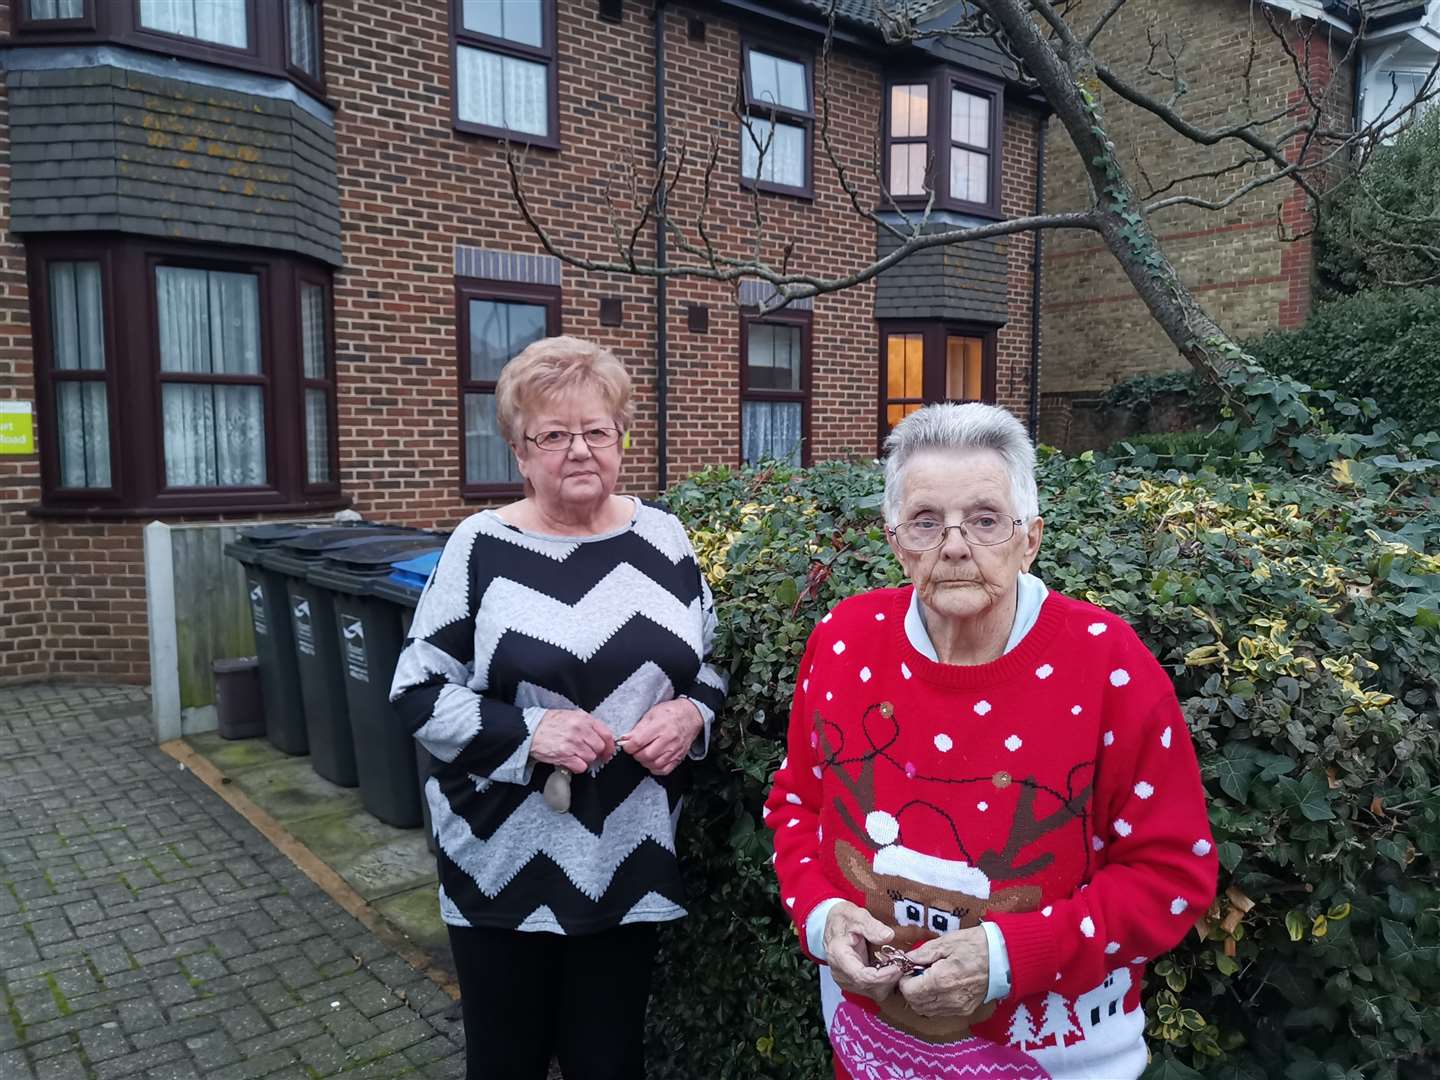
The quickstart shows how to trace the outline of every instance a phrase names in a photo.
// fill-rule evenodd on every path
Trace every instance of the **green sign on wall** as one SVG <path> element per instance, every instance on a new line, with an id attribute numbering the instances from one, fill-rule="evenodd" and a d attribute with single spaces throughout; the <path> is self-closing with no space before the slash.
<path id="1" fill-rule="evenodd" d="M 0 455 L 28 455 L 36 453 L 35 447 L 32 403 L 27 401 L 0 401 Z"/>

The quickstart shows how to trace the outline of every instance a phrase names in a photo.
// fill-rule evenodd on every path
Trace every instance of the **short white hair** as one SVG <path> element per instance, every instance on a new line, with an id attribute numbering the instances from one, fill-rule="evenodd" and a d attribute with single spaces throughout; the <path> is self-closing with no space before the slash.
<path id="1" fill-rule="evenodd" d="M 897 523 L 904 493 L 904 471 L 911 458 L 921 452 L 961 453 L 989 450 L 998 454 L 1009 478 L 1014 512 L 1026 520 L 1039 515 L 1034 446 L 1024 427 L 1007 409 L 971 401 L 963 404 L 947 403 L 927 405 L 906 417 L 894 428 L 885 441 L 886 459 L 883 509 L 888 523 Z"/>

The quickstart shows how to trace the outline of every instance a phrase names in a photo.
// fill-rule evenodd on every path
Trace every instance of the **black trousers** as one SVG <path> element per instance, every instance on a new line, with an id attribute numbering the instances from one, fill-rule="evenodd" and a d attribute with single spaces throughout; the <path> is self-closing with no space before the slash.
<path id="1" fill-rule="evenodd" d="M 644 1019 L 657 943 L 655 924 L 633 924 L 590 935 L 575 936 L 483 928 L 448 927 L 459 982 L 467 1049 L 467 1080 L 545 1080 L 551 1056 L 558 1057 L 564 1080 L 641 1080 L 644 1076 Z"/>

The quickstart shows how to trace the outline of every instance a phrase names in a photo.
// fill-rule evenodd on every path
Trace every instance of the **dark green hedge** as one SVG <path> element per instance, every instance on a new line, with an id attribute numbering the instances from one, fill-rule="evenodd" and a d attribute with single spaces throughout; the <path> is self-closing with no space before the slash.
<path id="1" fill-rule="evenodd" d="M 1321 213 L 1318 241 L 1318 266 L 1322 283 L 1332 291 L 1345 294 L 1380 288 L 1435 284 L 1440 273 L 1440 109 L 1430 109 L 1389 145 L 1378 147 L 1364 164 L 1363 173 L 1356 173 L 1333 189 Z"/>
<path id="2" fill-rule="evenodd" d="M 1181 471 L 1088 455 L 1044 458 L 1039 477 L 1048 528 L 1038 571 L 1055 588 L 1099 603 L 1131 621 L 1175 678 L 1202 759 L 1222 864 L 1222 897 L 1213 910 L 1205 941 L 1195 934 L 1154 971 L 1146 995 L 1155 1076 L 1359 1078 L 1433 1077 L 1438 1063 L 1421 1055 L 1440 1042 L 1440 763 L 1436 673 L 1440 671 L 1440 558 L 1440 515 L 1422 471 L 1354 462 L 1299 475 L 1251 453 L 1220 470 Z M 693 915 L 670 929 L 651 1013 L 653 1075 L 670 1080 L 814 1080 L 829 1074 L 814 977 L 778 904 L 759 812 L 769 777 L 778 764 L 796 665 L 812 622 L 843 596 L 901 580 L 878 527 L 880 476 L 872 465 L 829 465 L 810 470 L 709 471 L 677 487 L 668 500 L 688 525 L 717 596 L 722 623 L 717 656 L 734 674 L 731 698 L 688 806 L 681 835 Z"/>
<path id="3" fill-rule="evenodd" d="M 1382 415 L 1393 419 L 1406 431 L 1440 430 L 1440 287 L 1408 290 L 1373 290 L 1318 305 L 1303 328 L 1295 331 L 1271 333 L 1247 344 L 1248 351 L 1267 369 L 1356 399 L 1373 398 Z"/>

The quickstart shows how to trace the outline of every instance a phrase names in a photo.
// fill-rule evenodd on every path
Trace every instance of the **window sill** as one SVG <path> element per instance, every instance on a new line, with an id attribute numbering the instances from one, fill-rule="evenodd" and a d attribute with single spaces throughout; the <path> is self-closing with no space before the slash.
<path id="1" fill-rule="evenodd" d="M 496 502 L 502 500 L 514 500 L 524 496 L 524 490 L 523 485 L 505 485 L 497 484 L 468 486 L 461 488 L 461 498 L 467 502 Z"/>
<path id="2" fill-rule="evenodd" d="M 348 508 L 351 503 L 349 496 L 337 495 L 293 502 L 207 503 L 197 501 L 192 505 L 132 507 L 99 504 L 53 505 L 38 504 L 27 508 L 28 516 L 39 519 L 72 520 L 122 520 L 252 515 L 259 514 L 329 512 Z"/>
<path id="3" fill-rule="evenodd" d="M 562 147 L 558 134 L 541 136 L 481 125 L 455 119 L 452 126 L 457 133 L 502 142 L 512 143 L 529 148 L 554 150 L 559 151 Z"/>
<path id="4" fill-rule="evenodd" d="M 782 196 L 808 202 L 813 202 L 815 198 L 813 187 L 792 187 L 748 180 L 742 177 L 739 186 L 742 193 L 747 194 L 758 191 L 761 195 L 771 195 Z"/>

